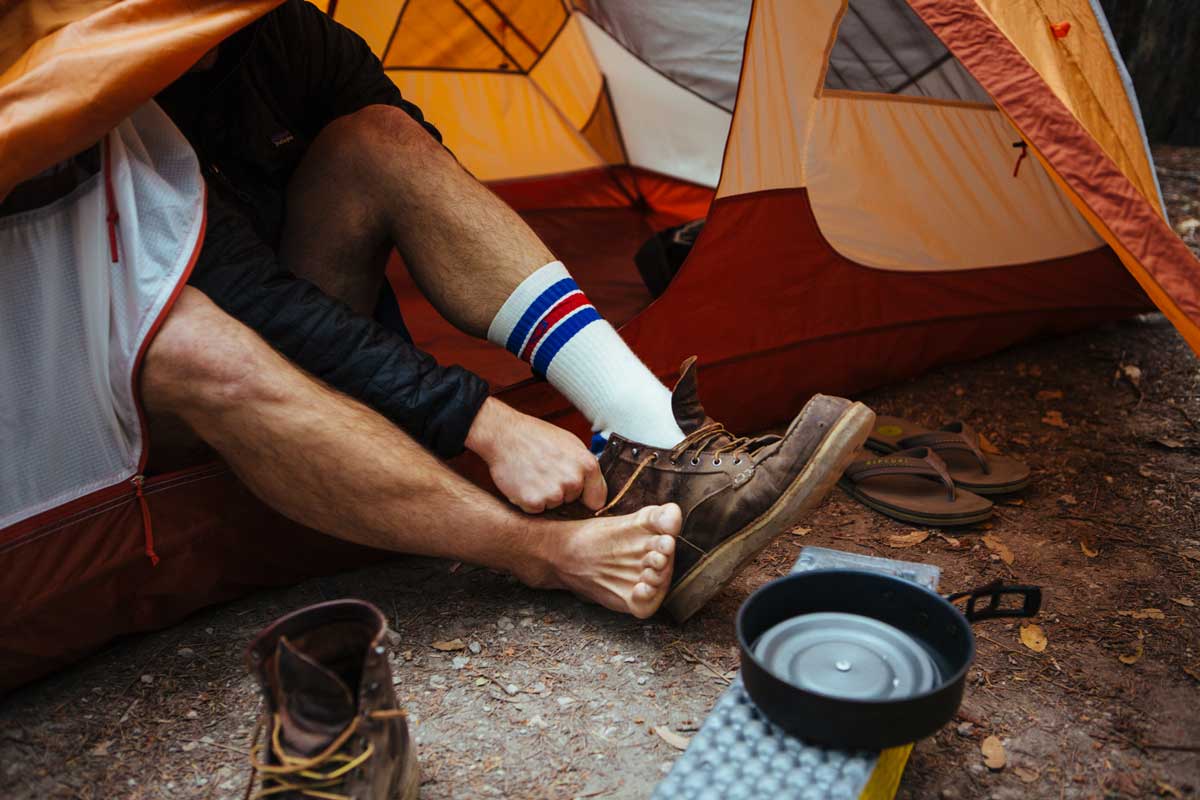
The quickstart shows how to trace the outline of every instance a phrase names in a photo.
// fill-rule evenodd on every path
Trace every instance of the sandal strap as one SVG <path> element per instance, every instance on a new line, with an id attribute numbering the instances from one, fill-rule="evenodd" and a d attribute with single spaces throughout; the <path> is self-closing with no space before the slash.
<path id="1" fill-rule="evenodd" d="M 916 476 L 938 481 L 946 487 L 949 501 L 954 501 L 956 494 L 955 484 L 944 461 L 930 447 L 916 447 L 890 454 L 870 458 L 853 462 L 845 471 L 844 476 L 856 484 L 874 477 L 894 475 Z"/>
<path id="2" fill-rule="evenodd" d="M 958 420 L 945 425 L 941 429 L 906 437 L 897 444 L 903 449 L 927 447 L 937 452 L 952 450 L 969 452 L 976 459 L 985 475 L 990 474 L 991 468 L 986 456 L 980 448 L 978 433 L 964 421 Z"/>

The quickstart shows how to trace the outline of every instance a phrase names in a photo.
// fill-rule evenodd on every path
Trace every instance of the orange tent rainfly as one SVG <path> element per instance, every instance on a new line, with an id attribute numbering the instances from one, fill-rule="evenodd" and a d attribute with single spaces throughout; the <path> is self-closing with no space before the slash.
<path id="1" fill-rule="evenodd" d="M 1159 307 L 1200 352 L 1200 265 L 1168 226 L 1131 85 L 1096 0 L 660 0 L 328 0 L 321 8 L 363 36 L 407 98 L 421 106 L 460 161 L 523 214 L 653 369 L 666 377 L 686 354 L 701 353 L 709 410 L 735 428 L 750 429 L 788 418 L 813 391 L 852 392 L 1025 340 Z M 126 482 L 16 522 L 0 532 L 0 566 L 7 577 L 0 615 L 0 687 L 27 680 L 119 633 L 156 626 L 250 588 L 342 567 L 372 555 L 296 528 L 262 507 L 220 466 L 146 479 L 143 497 L 153 520 L 158 566 L 146 559 L 139 501 Z M 0 10 L 0 192 L 97 140 L 226 35 L 276 5 L 272 2 L 28 2 Z M 525 410 L 578 426 L 563 399 L 500 349 L 459 333 L 437 317 L 396 262 L 388 273 L 419 345 L 483 375 L 503 397 Z M 660 298 L 650 298 L 632 256 L 653 231 L 702 216 L 708 222 L 680 271 Z"/>

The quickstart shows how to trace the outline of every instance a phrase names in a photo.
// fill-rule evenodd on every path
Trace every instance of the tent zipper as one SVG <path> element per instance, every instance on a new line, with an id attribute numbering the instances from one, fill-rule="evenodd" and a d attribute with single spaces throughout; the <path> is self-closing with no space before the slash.
<path id="1" fill-rule="evenodd" d="M 144 534 L 144 551 L 153 566 L 157 566 L 159 558 L 155 551 L 151 516 L 148 504 L 143 491 L 145 477 L 139 473 L 131 479 L 140 508 L 142 518 Z"/>

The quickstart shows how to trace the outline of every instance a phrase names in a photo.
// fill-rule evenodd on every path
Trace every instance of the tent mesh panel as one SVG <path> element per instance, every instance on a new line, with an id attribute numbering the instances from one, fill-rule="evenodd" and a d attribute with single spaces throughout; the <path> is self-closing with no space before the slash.
<path id="1" fill-rule="evenodd" d="M 846 13 L 841 21 L 826 76 L 825 88 L 830 89 L 914 96 L 992 104 L 989 96 L 916 14 L 904 0 L 850 0 Z"/>

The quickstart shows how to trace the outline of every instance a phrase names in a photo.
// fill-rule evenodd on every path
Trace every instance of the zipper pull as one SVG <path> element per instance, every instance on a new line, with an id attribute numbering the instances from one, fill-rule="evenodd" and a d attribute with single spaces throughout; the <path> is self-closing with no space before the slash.
<path id="1" fill-rule="evenodd" d="M 143 523 L 144 535 L 144 552 L 151 562 L 152 566 L 156 566 L 160 560 L 154 549 L 154 542 L 151 518 L 149 507 L 143 492 L 144 476 L 139 473 L 131 479 L 140 508 Z"/>

